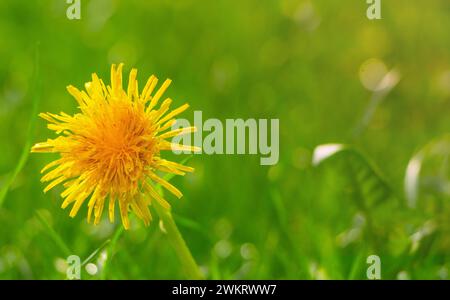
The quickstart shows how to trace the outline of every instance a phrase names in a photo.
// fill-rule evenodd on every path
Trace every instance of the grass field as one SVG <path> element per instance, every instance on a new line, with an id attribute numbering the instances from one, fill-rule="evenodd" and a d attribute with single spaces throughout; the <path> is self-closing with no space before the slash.
<path id="1" fill-rule="evenodd" d="M 148 228 L 133 217 L 131 230 L 124 231 L 120 222 L 111 225 L 105 215 L 98 227 L 86 222 L 87 205 L 73 220 L 61 207 L 61 186 L 45 194 L 39 171 L 47 163 L 57 158 L 56 154 L 29 154 L 32 144 L 56 137 L 37 116 L 39 112 L 75 114 L 78 105 L 65 89 L 69 83 L 81 89 L 94 71 L 108 82 L 111 64 L 123 62 L 126 74 L 135 66 L 141 85 L 153 73 L 162 80 L 170 77 L 174 82 L 165 94 L 174 100 L 174 107 L 189 102 L 191 108 L 182 116 L 193 121 L 193 111 L 202 111 L 204 119 L 280 119 L 280 157 L 277 165 L 261 167 L 258 155 L 195 155 L 186 163 L 196 168 L 194 173 L 171 179 L 185 195 L 179 200 L 167 193 L 175 220 L 201 271 L 210 279 L 365 279 L 370 254 L 380 256 L 382 279 L 447 279 L 450 266 L 450 137 L 450 2 L 446 0 L 415 1 L 399 0 L 382 0 L 382 20 L 367 20 L 365 1 L 294 0 L 194 1 L 81 0 L 81 20 L 69 20 L 66 16 L 67 3 L 59 0 L 3 1 L 0 7 L 0 279 L 66 279 L 66 257 L 77 254 L 84 262 L 81 279 L 186 279 L 176 253 L 160 228 L 157 217 Z M 169 158 L 179 162 L 187 157 L 170 154 Z"/>

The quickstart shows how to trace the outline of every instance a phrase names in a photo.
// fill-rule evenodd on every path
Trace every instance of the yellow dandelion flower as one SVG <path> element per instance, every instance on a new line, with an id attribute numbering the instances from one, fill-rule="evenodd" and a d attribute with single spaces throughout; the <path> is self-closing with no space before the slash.
<path id="1" fill-rule="evenodd" d="M 166 209 L 170 207 L 169 203 L 159 195 L 152 184 L 159 184 L 179 198 L 183 195 L 176 187 L 157 175 L 156 170 L 181 175 L 193 171 L 193 168 L 163 159 L 160 155 L 161 151 L 173 149 L 199 151 L 197 147 L 186 146 L 171 143 L 166 139 L 182 134 L 194 132 L 196 127 L 191 127 L 174 130 L 169 130 L 175 122 L 174 117 L 186 110 L 189 106 L 185 104 L 169 112 L 172 100 L 167 98 L 158 106 L 159 101 L 172 81 L 167 79 L 157 91 L 153 93 L 158 81 L 155 76 L 151 75 L 142 91 L 139 95 L 136 69 L 131 70 L 126 92 L 122 86 L 122 63 L 118 67 L 111 65 L 111 85 L 107 86 L 94 72 L 92 81 L 85 84 L 85 91 L 81 91 L 71 85 L 67 87 L 68 92 L 77 100 L 80 112 L 72 116 L 62 112 L 60 114 L 42 113 L 38 115 L 49 122 L 48 128 L 56 132 L 58 137 L 32 146 L 32 152 L 57 152 L 60 157 L 43 168 L 41 173 L 47 172 L 40 180 L 47 183 L 44 193 L 62 183 L 64 189 L 60 196 L 64 199 L 61 208 L 65 208 L 72 204 L 70 216 L 75 217 L 84 202 L 88 201 L 87 219 L 89 223 L 93 211 L 95 224 L 99 224 L 106 201 L 108 208 L 110 222 L 114 222 L 114 212 L 116 201 L 119 208 L 124 229 L 130 228 L 128 213 L 131 209 L 147 226 L 152 219 L 149 206 L 154 199 Z"/>

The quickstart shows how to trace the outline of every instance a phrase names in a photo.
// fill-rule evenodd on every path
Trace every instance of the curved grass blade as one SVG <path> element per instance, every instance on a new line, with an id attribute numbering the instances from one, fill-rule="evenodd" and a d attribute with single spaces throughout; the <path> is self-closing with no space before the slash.
<path id="1" fill-rule="evenodd" d="M 17 176 L 24 167 L 29 155 L 32 144 L 33 134 L 33 129 L 37 119 L 38 113 L 38 107 L 40 100 L 40 90 L 41 84 L 39 64 L 39 44 L 37 44 L 36 49 L 34 67 L 34 73 L 32 77 L 31 92 L 32 90 L 32 109 L 31 113 L 30 120 L 27 131 L 27 138 L 20 157 L 18 162 L 3 186 L 1 187 L 0 192 L 0 209 L 4 202 L 7 193 L 11 185 L 15 180 Z"/>
<path id="2" fill-rule="evenodd" d="M 424 162 L 427 158 L 440 156 L 443 161 L 441 165 L 441 173 L 439 177 L 444 178 L 442 181 L 446 181 L 444 176 L 448 176 L 448 171 L 450 151 L 450 134 L 447 134 L 428 143 L 413 156 L 408 163 L 404 180 L 404 188 L 407 201 L 409 208 L 416 208 L 421 182 L 420 177 L 421 177 L 421 173 Z"/>
<path id="3" fill-rule="evenodd" d="M 87 264 L 94 258 L 98 255 L 99 252 L 103 249 L 109 244 L 110 244 L 111 240 L 109 239 L 108 239 L 105 241 L 96 249 L 81 263 L 81 267 L 83 267 Z"/>
<path id="4" fill-rule="evenodd" d="M 53 228 L 49 223 L 43 214 L 39 210 L 38 212 L 37 210 L 36 215 L 38 219 L 45 228 L 46 228 L 47 232 L 51 238 L 60 249 L 62 253 L 65 257 L 67 257 L 73 254 L 73 253 L 69 248 L 61 237 Z"/>
<path id="5" fill-rule="evenodd" d="M 313 165 L 317 166 L 330 159 L 333 158 L 339 159 L 344 162 L 345 169 L 344 172 L 349 176 L 357 191 L 359 198 L 357 196 L 358 206 L 364 210 L 379 204 L 393 196 L 393 191 L 376 166 L 366 157 L 357 150 L 348 145 L 340 144 L 324 144 L 316 147 L 313 154 Z"/>
<path id="6" fill-rule="evenodd" d="M 378 108 L 384 100 L 400 81 L 401 75 L 399 71 L 394 68 L 385 74 L 372 94 L 369 102 L 364 112 L 363 116 L 354 129 L 353 134 L 353 138 L 356 138 L 360 136 L 368 126 L 372 120 Z"/>
<path id="7" fill-rule="evenodd" d="M 102 271 L 101 275 L 101 279 L 106 279 L 107 277 L 108 272 L 109 268 L 109 265 L 112 259 L 112 256 L 114 252 L 117 242 L 124 231 L 124 227 L 119 225 L 113 236 L 111 240 L 107 240 L 108 242 L 111 241 L 107 249 L 107 256 L 105 262 L 104 262 Z"/>
<path id="8" fill-rule="evenodd" d="M 208 240 L 212 240 L 210 233 L 206 230 L 202 228 L 200 224 L 193 220 L 176 214 L 172 213 L 172 215 L 174 219 L 179 226 L 199 233 L 203 236 L 207 238 Z"/>

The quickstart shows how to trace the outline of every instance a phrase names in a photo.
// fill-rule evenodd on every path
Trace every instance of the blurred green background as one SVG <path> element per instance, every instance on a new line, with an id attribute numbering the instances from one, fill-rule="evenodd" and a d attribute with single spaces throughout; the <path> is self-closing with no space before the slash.
<path id="1" fill-rule="evenodd" d="M 366 279 L 367 257 L 373 254 L 380 256 L 382 278 L 447 279 L 450 262 L 448 134 L 450 123 L 450 2 L 446 0 L 414 1 L 382 1 L 382 20 L 369 21 L 366 16 L 367 1 L 292 0 L 138 1 L 81 0 L 81 20 L 67 20 L 66 15 L 67 4 L 61 0 L 4 1 L 0 1 L 0 187 L 9 189 L 0 208 L 0 279 L 64 279 L 66 254 L 76 254 L 96 265 L 98 270 L 93 276 L 83 268 L 82 279 L 152 279 L 185 278 L 176 255 L 155 220 L 148 229 L 134 219 L 131 230 L 120 235 L 113 248 L 109 242 L 119 224 L 111 225 L 106 219 L 97 227 L 86 224 L 85 210 L 72 220 L 61 207 L 60 188 L 43 195 L 39 170 L 56 155 L 23 155 L 31 144 L 53 136 L 43 120 L 35 120 L 34 104 L 39 112 L 76 112 L 76 102 L 64 89 L 69 83 L 81 88 L 94 71 L 108 82 L 111 63 L 124 62 L 126 72 L 136 66 L 141 86 L 150 74 L 174 80 L 167 93 L 179 105 L 188 101 L 192 108 L 182 116 L 192 119 L 194 109 L 203 111 L 203 118 L 280 118 L 280 162 L 273 166 L 260 166 L 258 155 L 196 155 L 188 163 L 196 168 L 195 174 L 173 180 L 185 195 L 180 201 L 169 196 L 177 223 L 195 258 L 209 279 Z M 414 186 L 416 206 L 409 208 L 403 184 L 408 163 L 417 152 L 423 167 Z M 311 163 L 315 147 L 325 143 L 346 143 L 359 152 L 344 151 L 315 166 Z M 39 61 L 34 58 L 39 47 Z M 38 65 L 38 78 L 33 77 Z M 108 268 L 101 268 L 107 260 Z"/>

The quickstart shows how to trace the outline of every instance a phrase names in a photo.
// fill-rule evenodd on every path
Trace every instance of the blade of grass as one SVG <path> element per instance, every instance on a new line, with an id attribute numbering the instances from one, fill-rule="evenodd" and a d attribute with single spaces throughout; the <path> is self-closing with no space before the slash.
<path id="1" fill-rule="evenodd" d="M 83 267 L 90 262 L 93 258 L 97 256 L 100 251 L 108 245 L 111 241 L 112 240 L 108 239 L 105 241 L 96 249 L 82 262 L 81 267 Z"/>
<path id="2" fill-rule="evenodd" d="M 364 115 L 355 127 L 353 131 L 353 139 L 358 139 L 367 128 L 372 120 L 378 108 L 386 98 L 395 86 L 399 83 L 401 76 L 398 70 L 393 69 L 386 74 L 379 83 L 377 88 L 372 94 L 369 102 L 364 112 Z"/>
<path id="3" fill-rule="evenodd" d="M 358 255 L 354 260 L 351 267 L 348 277 L 349 280 L 363 279 L 363 272 L 366 260 L 367 251 L 360 251 Z"/>
<path id="4" fill-rule="evenodd" d="M 69 248 L 61 237 L 52 227 L 41 212 L 37 210 L 36 215 L 38 219 L 41 223 L 47 230 L 46 232 L 48 233 L 51 238 L 60 249 L 64 256 L 67 257 L 71 255 L 73 253 Z"/>
<path id="5" fill-rule="evenodd" d="M 114 234 L 107 250 L 107 256 L 105 262 L 104 262 L 102 271 L 101 275 L 101 279 L 106 279 L 107 277 L 107 273 L 110 262 L 111 262 L 113 253 L 118 240 L 124 231 L 124 227 L 119 225 Z"/>
<path id="6" fill-rule="evenodd" d="M 23 168 L 28 158 L 32 144 L 33 135 L 33 131 L 34 125 L 37 119 L 38 106 L 40 101 L 40 90 L 41 84 L 39 64 L 39 43 L 37 43 L 35 52 L 34 73 L 32 77 L 31 91 L 32 95 L 32 110 L 28 127 L 27 132 L 27 138 L 20 157 L 19 160 L 11 174 L 4 184 L 0 190 L 0 209 L 4 202 L 4 200 L 9 189 L 12 184 L 15 180 L 17 176 Z"/>
<path id="7" fill-rule="evenodd" d="M 207 238 L 209 240 L 211 240 L 211 237 L 209 233 L 201 227 L 201 225 L 193 220 L 185 217 L 183 217 L 174 213 L 172 213 L 172 215 L 177 224 L 181 227 L 195 231 L 201 234 Z"/>
<path id="8" fill-rule="evenodd" d="M 297 261 L 291 264 L 298 267 L 302 275 L 308 276 L 308 263 L 304 255 L 300 250 L 293 237 L 290 233 L 289 228 L 288 221 L 286 216 L 288 215 L 286 207 L 281 197 L 280 193 L 276 189 L 272 189 L 270 194 L 270 198 L 272 201 L 278 222 L 278 225 L 280 229 L 279 233 L 286 242 L 286 251 L 292 255 L 300 258 Z"/>

